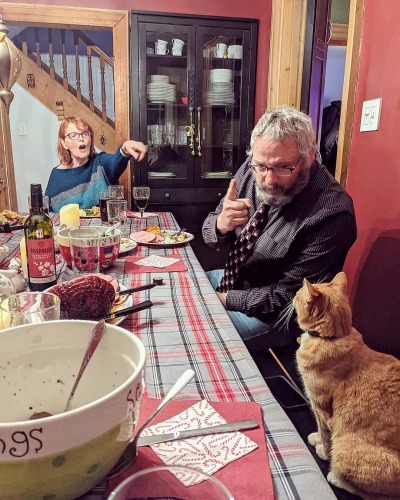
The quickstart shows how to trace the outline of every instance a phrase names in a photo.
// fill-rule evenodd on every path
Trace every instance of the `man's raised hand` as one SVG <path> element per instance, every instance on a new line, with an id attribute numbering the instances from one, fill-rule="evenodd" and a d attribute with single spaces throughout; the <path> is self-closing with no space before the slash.
<path id="1" fill-rule="evenodd" d="M 236 179 L 231 179 L 228 189 L 223 201 L 223 208 L 217 219 L 217 229 L 221 234 L 225 234 L 235 229 L 236 226 L 246 224 L 248 220 L 248 211 L 251 206 L 251 201 L 247 198 L 237 198 L 236 189 Z"/>

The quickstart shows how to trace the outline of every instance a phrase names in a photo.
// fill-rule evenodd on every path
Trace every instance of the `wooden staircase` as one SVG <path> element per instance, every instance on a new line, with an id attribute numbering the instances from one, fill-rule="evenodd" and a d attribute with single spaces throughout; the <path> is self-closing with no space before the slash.
<path id="1" fill-rule="evenodd" d="M 26 91 L 40 102 L 53 113 L 57 115 L 60 121 L 65 117 L 72 116 L 79 116 L 91 124 L 94 132 L 94 140 L 96 148 L 102 151 L 113 153 L 117 147 L 114 121 L 106 113 L 104 82 L 104 67 L 106 63 L 113 67 L 113 61 L 109 58 L 82 33 L 76 30 L 71 30 L 77 47 L 79 41 L 85 43 L 89 70 L 88 74 L 89 82 L 81 82 L 78 48 L 75 52 L 75 63 L 76 85 L 74 86 L 68 81 L 67 60 L 65 43 L 62 44 L 62 75 L 58 74 L 55 68 L 51 30 L 45 30 L 50 33 L 46 51 L 49 56 L 49 65 L 45 64 L 41 55 L 41 50 L 39 42 L 35 42 L 35 53 L 28 50 L 28 44 L 23 38 L 23 32 L 13 41 L 19 51 L 22 62 L 22 69 L 18 82 Z M 94 104 L 93 93 L 93 82 L 91 61 L 93 52 L 100 56 L 101 72 L 101 110 Z M 82 83 L 87 83 L 89 90 L 88 98 L 84 97 L 81 91 Z M 65 30 L 59 30 L 63 41 L 65 42 Z M 35 38 L 39 41 L 38 29 L 35 29 Z"/>

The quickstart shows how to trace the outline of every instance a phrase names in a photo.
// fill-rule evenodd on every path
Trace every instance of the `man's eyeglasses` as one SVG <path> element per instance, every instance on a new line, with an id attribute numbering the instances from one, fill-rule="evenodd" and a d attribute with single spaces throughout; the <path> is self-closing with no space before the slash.
<path id="1" fill-rule="evenodd" d="M 74 141 L 78 141 L 81 136 L 84 139 L 88 139 L 90 138 L 92 134 L 90 132 L 86 131 L 84 132 L 79 133 L 77 132 L 72 132 L 66 135 L 65 137 L 70 139 Z"/>
<path id="2" fill-rule="evenodd" d="M 250 162 L 250 165 L 254 172 L 263 174 L 272 171 L 276 175 L 280 177 L 287 177 L 291 175 L 298 165 L 302 157 L 301 155 L 294 166 L 286 166 L 272 167 L 261 165 L 255 162 Z"/>

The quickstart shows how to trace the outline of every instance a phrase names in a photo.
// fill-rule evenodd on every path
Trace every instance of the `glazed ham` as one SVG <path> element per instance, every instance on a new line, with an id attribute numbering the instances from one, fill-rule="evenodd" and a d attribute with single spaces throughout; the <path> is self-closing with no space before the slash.
<path id="1" fill-rule="evenodd" d="M 133 233 L 135 241 L 141 242 L 144 243 L 148 243 L 155 242 L 157 238 L 157 236 L 155 233 L 146 231 L 138 231 L 134 233 Z"/>
<path id="2" fill-rule="evenodd" d="M 46 291 L 53 293 L 59 296 L 61 300 L 61 319 L 73 319 L 96 320 L 109 316 L 115 300 L 115 289 L 112 283 L 101 277 L 94 274 L 87 274 L 56 285 Z"/>

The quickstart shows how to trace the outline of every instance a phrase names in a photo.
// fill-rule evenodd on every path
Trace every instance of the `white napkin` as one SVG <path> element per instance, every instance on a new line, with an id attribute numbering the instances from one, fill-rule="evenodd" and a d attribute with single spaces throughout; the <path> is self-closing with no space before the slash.
<path id="1" fill-rule="evenodd" d="M 195 437 L 152 445 L 152 449 L 166 465 L 179 465 L 191 467 L 211 475 L 231 462 L 249 453 L 259 446 L 241 432 L 231 432 Z M 206 401 L 202 400 L 174 417 L 145 429 L 142 435 L 152 435 L 172 432 L 178 430 L 196 429 L 226 423 L 225 419 Z M 188 476 L 178 476 L 186 487 L 200 482 L 205 479 Z"/>
<path id="2" fill-rule="evenodd" d="M 151 255 L 147 257 L 140 260 L 136 261 L 136 264 L 149 267 L 165 268 L 179 261 L 180 259 L 175 258 L 165 257 L 155 255 Z"/>

